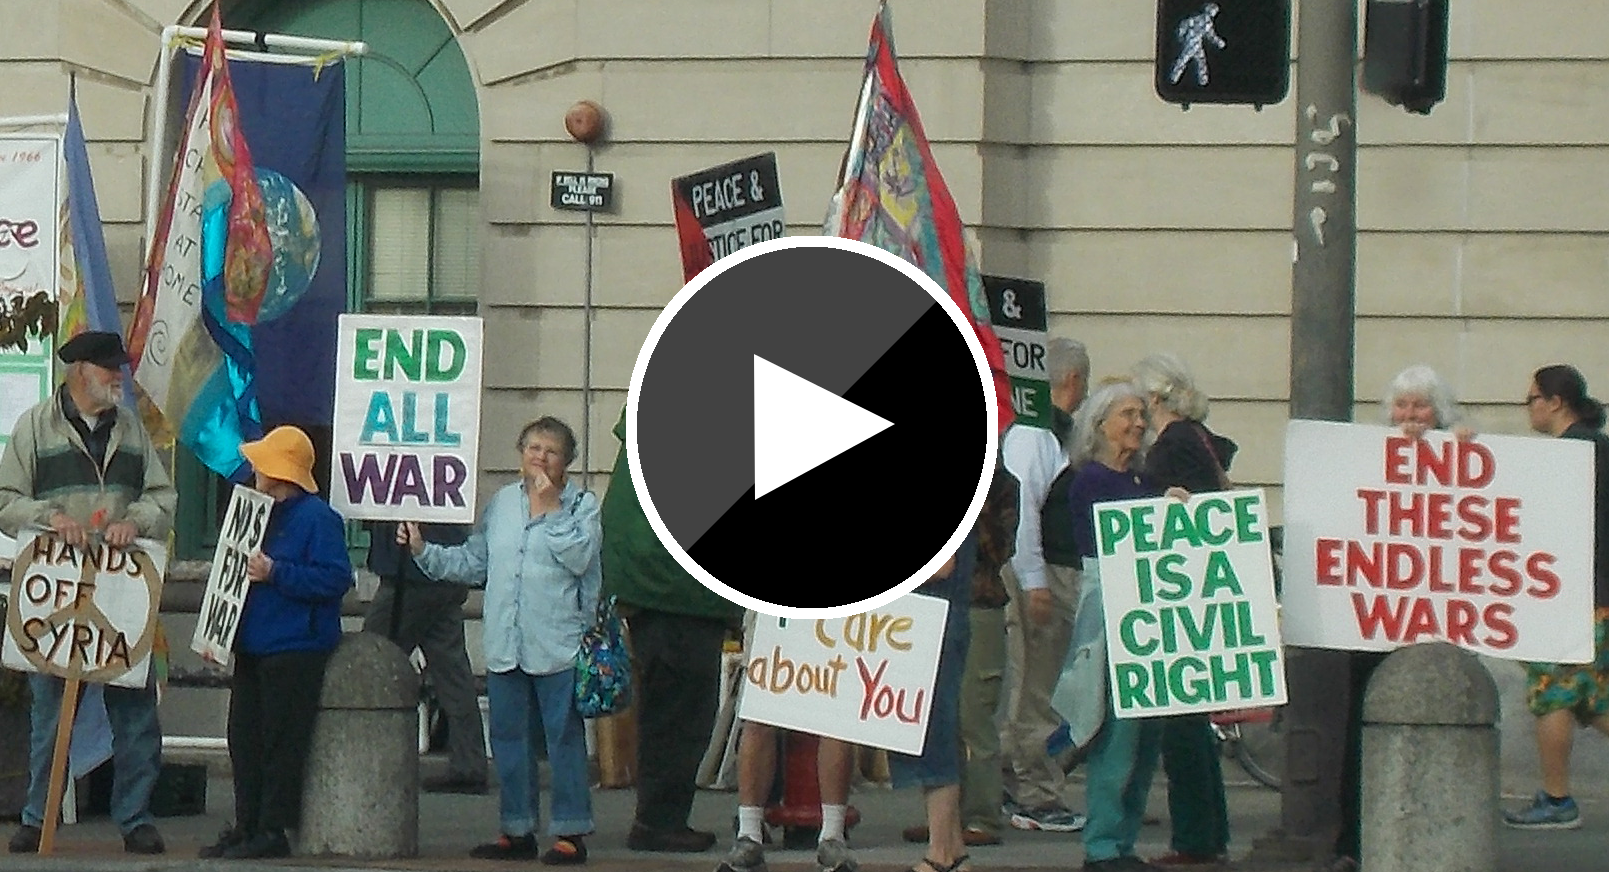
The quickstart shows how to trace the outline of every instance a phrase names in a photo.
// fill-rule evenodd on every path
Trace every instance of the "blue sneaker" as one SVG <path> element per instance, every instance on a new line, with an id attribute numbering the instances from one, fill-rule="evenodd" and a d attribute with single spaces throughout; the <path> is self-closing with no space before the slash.
<path id="1" fill-rule="evenodd" d="M 1069 833 L 1082 831 L 1087 822 L 1087 817 L 1083 814 L 1056 807 L 1049 807 L 1038 809 L 1022 809 L 1011 815 L 1008 820 L 1012 827 L 1019 830 Z"/>
<path id="2" fill-rule="evenodd" d="M 1503 815 L 1505 823 L 1512 828 L 1539 830 L 1558 830 L 1579 828 L 1580 824 L 1579 808 L 1573 798 L 1567 797 L 1557 803 L 1543 791 L 1538 791 L 1531 805 L 1519 811 L 1505 811 Z"/>

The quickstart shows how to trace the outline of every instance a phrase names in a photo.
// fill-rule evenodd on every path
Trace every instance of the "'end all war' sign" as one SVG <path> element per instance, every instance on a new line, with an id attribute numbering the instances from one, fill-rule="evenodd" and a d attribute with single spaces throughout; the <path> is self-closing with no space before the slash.
<path id="1" fill-rule="evenodd" d="M 0 647 L 0 663 L 12 669 L 136 688 L 146 687 L 157 624 L 160 599 L 167 554 L 159 543 L 140 539 L 134 547 L 122 548 L 101 544 L 78 547 L 65 544 L 54 532 L 22 533 L 14 560 L 4 642 Z"/>
<path id="2" fill-rule="evenodd" d="M 192 649 L 207 661 L 227 667 L 249 586 L 246 570 L 249 557 L 261 547 L 273 501 L 268 495 L 236 484 L 221 530 L 191 644 Z"/>
<path id="3" fill-rule="evenodd" d="M 758 615 L 747 658 L 738 714 L 740 718 L 912 755 L 920 754 L 924 746 L 947 610 L 943 599 L 909 593 L 876 610 L 839 619 L 801 620 Z"/>
<path id="4" fill-rule="evenodd" d="M 1280 705 L 1286 701 L 1286 685 L 1263 495 L 1260 491 L 1233 491 L 1196 495 L 1187 502 L 1168 497 L 1097 504 L 1095 516 L 1113 709 L 1121 719 Z"/>
<path id="5" fill-rule="evenodd" d="M 1486 435 L 1460 441 L 1444 431 L 1430 431 L 1417 440 L 1384 426 L 1296 420 L 1288 425 L 1286 441 L 1284 626 L 1290 644 L 1333 649 L 1386 651 L 1420 642 L 1443 641 L 1500 659 L 1583 664 L 1593 659 L 1593 456 L 1591 444 L 1582 440 Z"/>
<path id="6" fill-rule="evenodd" d="M 1048 313 L 1045 288 L 1043 282 L 984 275 L 982 281 L 989 309 L 991 324 L 1000 340 L 1008 378 L 1011 384 L 1011 400 L 1016 422 L 1049 430 L 1052 426 L 1049 375 L 1045 359 L 1048 334 Z"/>
<path id="7" fill-rule="evenodd" d="M 482 369 L 482 322 L 480 318 L 341 314 L 340 318 L 330 504 L 348 519 L 472 523 L 474 518 Z"/>

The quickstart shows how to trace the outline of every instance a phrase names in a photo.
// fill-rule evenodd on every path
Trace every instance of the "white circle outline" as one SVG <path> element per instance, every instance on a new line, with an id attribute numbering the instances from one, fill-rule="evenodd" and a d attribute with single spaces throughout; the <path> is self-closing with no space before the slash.
<path id="1" fill-rule="evenodd" d="M 670 555 L 707 589 L 744 608 L 769 616 L 801 620 L 839 618 L 870 611 L 910 592 L 934 576 L 949 556 L 957 552 L 981 513 L 998 455 L 998 402 L 994 390 L 994 381 L 980 342 L 968 317 L 934 280 L 911 263 L 891 253 L 857 240 L 828 236 L 774 238 L 724 256 L 683 286 L 655 319 L 634 364 L 627 397 L 627 459 L 632 482 L 648 522 Z M 868 256 L 900 271 L 933 297 L 958 329 L 972 355 L 986 403 L 986 452 L 980 480 L 963 520 L 939 551 L 909 578 L 875 596 L 840 606 L 813 608 L 790 607 L 764 602 L 727 586 L 690 557 L 664 524 L 645 482 L 639 461 L 638 412 L 642 382 L 654 349 L 671 320 L 699 290 L 730 268 L 774 251 L 798 248 L 829 248 Z"/>

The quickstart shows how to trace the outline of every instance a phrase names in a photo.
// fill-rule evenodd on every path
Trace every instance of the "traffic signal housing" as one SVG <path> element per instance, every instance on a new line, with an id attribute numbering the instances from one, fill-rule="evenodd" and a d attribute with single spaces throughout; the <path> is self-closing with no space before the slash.
<path id="1" fill-rule="evenodd" d="M 1155 90 L 1163 100 L 1186 106 L 1195 103 L 1249 104 L 1258 107 L 1281 102 L 1288 93 L 1290 72 L 1291 0 L 1158 0 L 1155 65 Z"/>
<path id="2" fill-rule="evenodd" d="M 1411 112 L 1426 114 L 1445 98 L 1448 51 L 1449 0 L 1368 0 L 1366 7 L 1363 88 Z"/>

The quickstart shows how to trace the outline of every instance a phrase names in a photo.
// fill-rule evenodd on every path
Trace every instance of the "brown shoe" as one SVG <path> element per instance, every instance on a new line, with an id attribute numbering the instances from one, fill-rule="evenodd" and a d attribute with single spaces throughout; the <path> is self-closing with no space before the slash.
<path id="1" fill-rule="evenodd" d="M 1003 842 L 999 834 L 982 828 L 974 827 L 967 827 L 962 831 L 963 843 L 969 847 L 998 845 Z"/>

